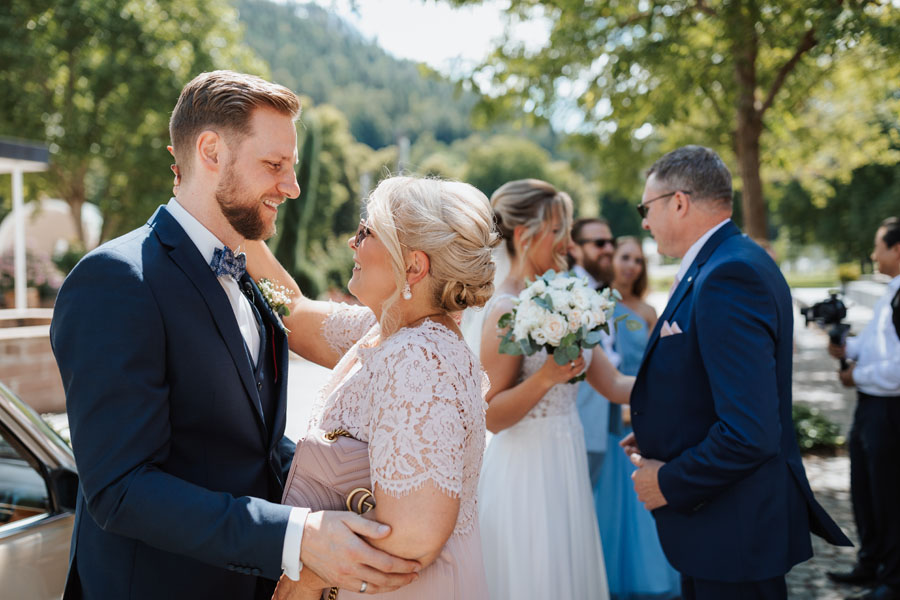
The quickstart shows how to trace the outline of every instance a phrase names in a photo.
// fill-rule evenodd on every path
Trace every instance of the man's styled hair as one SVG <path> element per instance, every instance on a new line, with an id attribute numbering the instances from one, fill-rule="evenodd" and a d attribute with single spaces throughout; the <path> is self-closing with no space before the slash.
<path id="1" fill-rule="evenodd" d="M 900 243 L 900 220 L 896 217 L 889 217 L 883 221 L 879 228 L 884 228 L 885 232 L 883 236 L 883 241 L 888 248 L 892 248 L 896 244 Z"/>
<path id="2" fill-rule="evenodd" d="M 694 145 L 688 145 L 670 152 L 659 159 L 648 169 L 646 176 L 655 175 L 657 181 L 674 191 L 691 192 L 691 200 L 716 200 L 731 205 L 733 192 L 731 175 L 727 167 L 714 150 L 705 147 Z"/>
<path id="3" fill-rule="evenodd" d="M 577 243 L 580 239 L 582 231 L 586 226 L 593 224 L 600 224 L 609 227 L 609 223 L 605 218 L 599 217 L 585 217 L 577 219 L 573 224 L 571 231 L 571 239 Z"/>
<path id="4" fill-rule="evenodd" d="M 292 91 L 283 86 L 266 81 L 256 76 L 223 70 L 202 73 L 189 82 L 183 89 L 170 119 L 169 130 L 175 159 L 183 176 L 190 172 L 193 146 L 200 133 L 208 129 L 216 130 L 220 135 L 229 136 L 231 142 L 237 143 L 250 132 L 250 119 L 253 111 L 260 107 L 270 108 L 293 119 L 298 118 L 300 113 L 300 100 Z"/>

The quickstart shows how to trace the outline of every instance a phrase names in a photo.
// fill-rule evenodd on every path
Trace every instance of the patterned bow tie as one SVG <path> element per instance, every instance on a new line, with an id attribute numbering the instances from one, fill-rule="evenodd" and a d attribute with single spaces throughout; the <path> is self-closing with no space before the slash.
<path id="1" fill-rule="evenodd" d="M 224 275 L 230 275 L 236 280 L 240 279 L 246 271 L 246 256 L 243 252 L 235 255 L 229 247 L 225 246 L 221 249 L 217 248 L 210 263 L 210 265 L 217 277 Z"/>

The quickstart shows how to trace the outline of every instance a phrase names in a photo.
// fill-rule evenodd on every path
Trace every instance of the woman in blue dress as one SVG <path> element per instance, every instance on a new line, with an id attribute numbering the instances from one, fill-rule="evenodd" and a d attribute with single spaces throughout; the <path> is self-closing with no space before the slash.
<path id="1" fill-rule="evenodd" d="M 633 488 L 631 475 L 635 468 L 617 443 L 631 431 L 630 423 L 625 421 L 629 414 L 628 407 L 610 403 L 608 450 L 594 492 L 595 506 L 599 524 L 611 600 L 670 600 L 680 597 L 680 577 L 664 556 L 652 516 L 638 500 Z M 615 348 L 621 359 L 619 370 L 629 376 L 637 373 L 648 339 L 657 319 L 656 311 L 643 300 L 647 287 L 648 277 L 641 245 L 635 237 L 619 238 L 613 260 L 614 278 L 612 285 L 623 297 L 615 308 L 615 316 L 626 315 L 627 320 L 639 323 L 641 327 L 632 329 L 621 324 L 616 331 Z"/>

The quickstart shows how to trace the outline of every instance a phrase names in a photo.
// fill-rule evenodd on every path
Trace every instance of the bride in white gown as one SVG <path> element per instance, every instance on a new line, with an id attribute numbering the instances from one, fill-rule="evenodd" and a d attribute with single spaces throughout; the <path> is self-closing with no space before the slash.
<path id="1" fill-rule="evenodd" d="M 491 382 L 486 416 L 488 429 L 494 433 L 485 454 L 478 491 L 483 553 L 491 598 L 495 600 L 609 599 L 601 544 L 590 485 L 583 432 L 575 404 L 577 386 L 565 383 L 586 368 L 591 380 L 590 351 L 572 363 L 560 366 L 544 351 L 528 357 L 499 354 L 498 318 L 512 309 L 512 300 L 525 286 L 525 280 L 551 269 L 562 270 L 572 214 L 571 199 L 546 182 L 531 179 L 509 182 L 493 193 L 492 206 L 510 258 L 509 273 L 485 308 L 479 356 Z"/>

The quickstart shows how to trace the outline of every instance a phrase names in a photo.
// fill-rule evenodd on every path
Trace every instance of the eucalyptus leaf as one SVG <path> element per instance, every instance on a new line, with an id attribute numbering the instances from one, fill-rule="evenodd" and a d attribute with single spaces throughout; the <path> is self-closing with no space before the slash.
<path id="1" fill-rule="evenodd" d="M 498 321 L 498 328 L 505 328 L 512 324 L 513 320 L 513 313 L 509 312 L 503 314 Z"/>
<path id="2" fill-rule="evenodd" d="M 561 366 L 567 364 L 571 360 L 568 356 L 567 349 L 564 347 L 560 346 L 553 352 L 553 356 L 556 363 Z"/>
<path id="3" fill-rule="evenodd" d="M 596 345 L 602 341 L 603 336 L 601 330 L 597 329 L 589 332 L 585 337 L 584 342 L 591 347 Z"/>
<path id="4" fill-rule="evenodd" d="M 535 349 L 532 345 L 529 339 L 525 339 L 519 340 L 519 344 L 522 350 L 522 353 L 529 356 L 535 353 Z"/>
<path id="5" fill-rule="evenodd" d="M 546 294 L 542 297 L 534 297 L 533 300 L 535 304 L 548 311 L 551 312 L 554 310 L 552 300 L 549 294 Z"/>
<path id="6" fill-rule="evenodd" d="M 499 348 L 500 353 L 514 356 L 518 356 L 523 354 L 522 348 L 520 344 L 510 339 L 503 338 L 501 341 Z"/>

